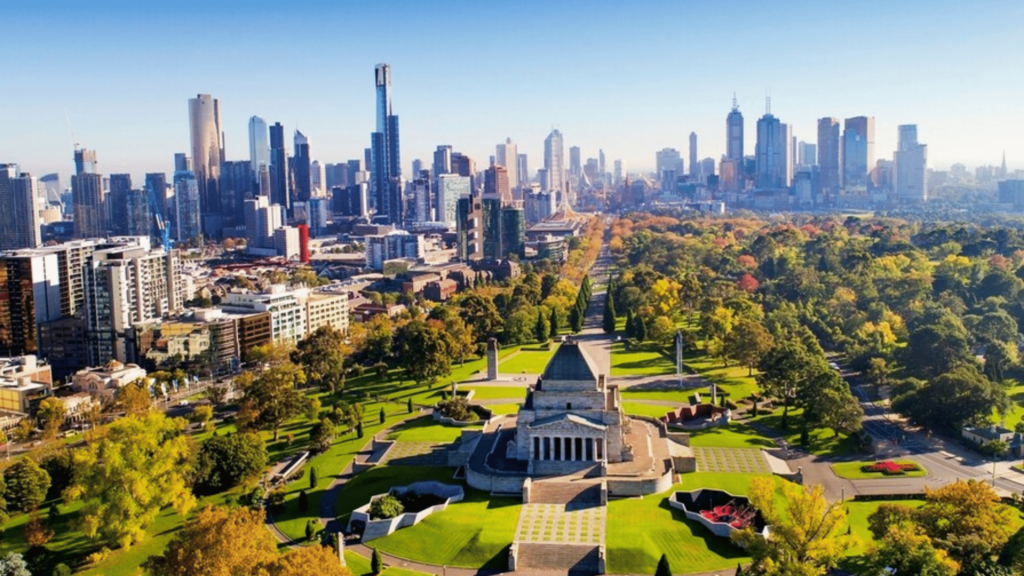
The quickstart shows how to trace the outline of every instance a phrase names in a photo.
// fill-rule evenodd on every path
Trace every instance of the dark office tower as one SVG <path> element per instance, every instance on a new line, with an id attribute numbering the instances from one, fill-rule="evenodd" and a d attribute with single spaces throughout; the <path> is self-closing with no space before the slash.
<path id="1" fill-rule="evenodd" d="M 415 176 L 419 176 L 424 169 L 423 166 L 423 161 L 420 159 L 414 159 L 412 163 L 412 174 Z"/>
<path id="2" fill-rule="evenodd" d="M 106 214 L 107 204 L 101 175 L 89 173 L 75 174 L 72 178 L 72 189 L 74 216 L 74 229 L 76 238 L 100 238 L 107 236 L 107 219 Z"/>
<path id="3" fill-rule="evenodd" d="M 96 151 L 82 148 L 76 148 L 74 154 L 75 168 L 76 166 L 75 174 L 97 173 L 98 169 Z"/>
<path id="4" fill-rule="evenodd" d="M 192 162 L 190 157 L 185 153 L 175 153 L 174 158 L 174 172 L 181 172 L 192 171 Z"/>
<path id="5" fill-rule="evenodd" d="M 727 117 L 727 141 L 726 158 L 737 162 L 742 165 L 744 154 L 744 124 L 743 117 L 739 110 L 737 100 L 734 93 L 732 108 Z"/>
<path id="6" fill-rule="evenodd" d="M 199 94 L 194 98 L 189 100 L 189 112 L 193 168 L 200 194 L 201 210 L 202 214 L 218 214 L 222 211 L 218 188 L 219 184 L 220 167 L 223 160 L 223 137 L 220 120 L 219 101 L 208 94 Z"/>
<path id="7" fill-rule="evenodd" d="M 364 154 L 363 165 L 368 169 L 372 169 L 373 164 L 372 157 L 372 148 L 364 148 Z"/>
<path id="8" fill-rule="evenodd" d="M 438 145 L 433 155 L 432 172 L 435 177 L 445 174 L 452 174 L 452 145 Z"/>
<path id="9" fill-rule="evenodd" d="M 484 229 L 483 210 L 481 197 L 474 193 L 468 196 L 459 197 L 457 207 L 457 234 L 458 256 L 462 261 L 479 260 L 484 256 Z"/>
<path id="10" fill-rule="evenodd" d="M 278 122 L 270 127 L 270 156 L 271 160 L 270 173 L 271 185 L 270 204 L 278 204 L 290 210 L 290 191 L 289 187 L 290 179 L 288 164 L 288 156 L 286 151 L 283 126 Z"/>
<path id="11" fill-rule="evenodd" d="M 870 168 L 874 167 L 874 118 L 862 117 L 846 118 L 844 126 L 842 158 L 843 174 L 843 187 L 847 190 L 859 189 L 866 190 L 869 182 L 868 177 Z"/>
<path id="12" fill-rule="evenodd" d="M 312 188 L 310 146 L 308 138 L 303 135 L 300 131 L 296 130 L 294 137 L 294 152 L 292 168 L 294 177 L 295 193 L 296 200 L 303 202 L 308 201 L 311 195 Z"/>
<path id="13" fill-rule="evenodd" d="M 511 253 L 522 258 L 524 250 L 526 222 L 524 209 L 511 206 L 502 207 L 501 214 L 502 229 L 501 232 L 501 249 L 503 257 L 508 257 Z"/>
<path id="14" fill-rule="evenodd" d="M 147 191 L 140 189 L 132 189 L 127 192 L 125 206 L 126 221 L 124 226 L 126 234 L 130 236 L 151 236 L 151 229 L 152 215 L 148 200 L 148 195 Z"/>
<path id="15" fill-rule="evenodd" d="M 508 172 L 504 166 L 491 166 L 485 172 L 484 193 L 486 198 L 495 198 L 504 204 L 510 203 L 512 200 Z"/>
<path id="16" fill-rule="evenodd" d="M 389 64 L 378 64 L 375 68 L 376 108 L 376 129 L 371 138 L 372 173 L 374 193 L 377 201 L 376 211 L 378 220 L 384 223 L 399 225 L 404 221 L 403 212 L 400 153 L 399 118 L 392 113 L 391 94 L 391 72 Z"/>
<path id="17" fill-rule="evenodd" d="M 841 147 L 840 140 L 840 128 L 838 120 L 830 117 L 818 119 L 818 139 L 817 148 L 819 172 L 819 184 L 821 193 L 827 195 L 835 194 L 839 192 L 841 185 L 840 160 Z"/>
<path id="18" fill-rule="evenodd" d="M 0 164 L 0 251 L 24 248 L 35 248 L 41 244 L 41 230 L 36 208 L 37 180 L 27 173 L 19 173 L 16 164 Z"/>
<path id="19" fill-rule="evenodd" d="M 697 143 L 697 136 L 695 132 L 691 132 L 689 136 L 689 175 L 692 177 L 696 177 L 700 171 L 699 169 Z"/>
<path id="20" fill-rule="evenodd" d="M 528 169 L 528 158 L 526 153 L 517 155 L 517 170 L 520 179 L 521 185 L 525 185 L 529 184 L 531 178 Z"/>
<path id="21" fill-rule="evenodd" d="M 132 187 L 132 183 L 130 174 L 111 174 L 109 178 L 108 201 L 110 216 L 110 230 L 115 235 L 128 235 L 128 194 Z"/>
<path id="22" fill-rule="evenodd" d="M 476 171 L 475 162 L 468 156 L 457 152 L 452 154 L 451 159 L 451 173 L 466 177 L 474 177 Z"/>
<path id="23" fill-rule="evenodd" d="M 250 161 L 229 161 L 222 164 L 220 182 L 221 195 L 225 215 L 232 219 L 236 225 L 244 223 L 244 200 L 254 195 L 255 184 Z"/>
<path id="24" fill-rule="evenodd" d="M 414 205 L 414 212 L 413 221 L 421 223 L 437 221 L 437 193 L 429 170 L 421 170 L 412 184 L 412 188 Z"/>
<path id="25" fill-rule="evenodd" d="M 573 146 L 569 148 L 569 166 L 570 174 L 577 177 L 582 173 L 581 154 L 580 148 L 577 146 Z"/>
<path id="26" fill-rule="evenodd" d="M 166 174 L 162 173 L 147 173 L 145 177 L 145 187 L 151 203 L 151 209 L 154 213 L 154 217 L 158 215 L 161 222 L 165 227 L 169 225 L 170 204 L 169 200 Z"/>

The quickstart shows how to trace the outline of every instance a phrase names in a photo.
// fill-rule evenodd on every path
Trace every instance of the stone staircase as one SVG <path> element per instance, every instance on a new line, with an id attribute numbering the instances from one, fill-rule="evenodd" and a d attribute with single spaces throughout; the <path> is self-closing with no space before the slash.
<path id="1" fill-rule="evenodd" d="M 599 574 L 603 573 L 600 550 L 600 546 L 561 544 L 518 543 L 518 561 L 515 568 L 518 570 L 525 569 L 566 571 L 570 573 L 589 574 Z"/>
<path id="2" fill-rule="evenodd" d="M 589 482 L 542 481 L 532 482 L 528 504 L 581 504 L 600 505 L 602 488 L 601 483 Z"/>

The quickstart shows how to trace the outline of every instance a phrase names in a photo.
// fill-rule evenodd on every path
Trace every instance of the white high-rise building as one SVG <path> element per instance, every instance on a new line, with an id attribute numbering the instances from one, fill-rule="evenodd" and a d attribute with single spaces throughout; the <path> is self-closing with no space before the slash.
<path id="1" fill-rule="evenodd" d="M 511 138 L 507 138 L 505 143 L 496 145 L 495 164 L 506 168 L 510 187 L 514 190 L 521 186 L 518 171 L 518 158 L 517 145 L 512 142 Z"/>
<path id="2" fill-rule="evenodd" d="M 900 125 L 898 129 L 898 148 L 894 156 L 894 162 L 896 170 L 895 179 L 896 184 L 895 189 L 897 202 L 923 202 L 928 200 L 927 173 L 927 145 L 918 143 L 918 133 L 916 125 Z"/>
<path id="3" fill-rule="evenodd" d="M 197 97 L 189 100 L 189 112 L 193 168 L 199 191 L 201 212 L 206 213 L 220 213 L 222 209 L 218 191 L 221 164 L 224 160 L 223 153 L 223 146 L 219 107 L 219 101 L 208 94 L 198 94 Z"/>
<path id="4" fill-rule="evenodd" d="M 542 189 L 546 191 L 558 191 L 565 192 L 566 181 L 564 147 L 563 135 L 555 128 L 545 140 L 544 163 L 546 174 L 546 182 L 542 182 Z"/>
<path id="5" fill-rule="evenodd" d="M 437 177 L 437 220 L 451 227 L 455 226 L 457 217 L 458 203 L 459 198 L 470 196 L 472 189 L 472 182 L 471 178 L 455 174 L 443 174 Z"/>
<path id="6" fill-rule="evenodd" d="M 627 166 L 625 161 L 619 159 L 614 161 L 614 173 L 613 177 L 615 186 L 621 184 L 627 176 Z"/>
<path id="7" fill-rule="evenodd" d="M 260 166 L 265 166 L 269 172 L 270 164 L 270 150 L 268 126 L 264 119 L 258 116 L 252 116 L 249 121 L 249 149 L 251 166 L 255 177 L 258 179 L 260 174 Z"/>
<path id="8" fill-rule="evenodd" d="M 40 221 L 37 208 L 37 179 L 26 173 L 19 173 L 17 165 L 11 164 L 0 164 L 0 250 L 38 247 L 41 243 Z"/>

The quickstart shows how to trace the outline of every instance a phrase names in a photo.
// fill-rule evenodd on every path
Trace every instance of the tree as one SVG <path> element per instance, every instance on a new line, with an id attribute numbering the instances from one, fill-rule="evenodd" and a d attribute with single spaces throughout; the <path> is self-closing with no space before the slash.
<path id="1" fill-rule="evenodd" d="M 379 422 L 380 424 L 384 424 L 386 420 L 386 414 L 385 410 L 382 406 L 379 413 Z"/>
<path id="2" fill-rule="evenodd" d="M 856 398 L 852 395 L 847 384 L 833 371 L 829 371 L 812 378 L 803 390 L 805 409 L 804 417 L 809 426 L 831 428 L 836 436 L 840 434 L 851 434 L 861 429 L 864 412 Z"/>
<path id="3" fill-rule="evenodd" d="M 391 356 L 393 344 L 392 324 L 390 319 L 387 314 L 376 314 L 369 321 L 365 323 L 366 329 L 366 333 L 363 351 L 363 355 L 372 363 L 382 362 Z"/>
<path id="4" fill-rule="evenodd" d="M 31 549 L 44 546 L 53 538 L 54 531 L 43 524 L 39 516 L 38 511 L 32 511 L 30 515 L 30 520 L 25 526 L 24 532 L 26 541 Z"/>
<path id="5" fill-rule="evenodd" d="M 309 519 L 306 524 L 305 531 L 305 535 L 307 540 L 313 540 L 317 532 L 317 522 L 313 519 Z M 303 491 L 302 494 L 306 494 Z"/>
<path id="6" fill-rule="evenodd" d="M 655 576 L 672 576 L 671 568 L 666 554 L 663 553 L 660 558 L 655 572 Z"/>
<path id="7" fill-rule="evenodd" d="M 316 488 L 318 483 L 318 468 L 314 466 L 310 468 L 309 481 L 309 489 L 312 490 Z"/>
<path id="8" fill-rule="evenodd" d="M 750 527 L 732 534 L 733 541 L 746 549 L 752 557 L 752 565 L 755 572 L 767 576 L 803 576 L 822 575 L 835 566 L 854 542 L 854 537 L 843 533 L 846 516 L 841 502 L 827 503 L 822 486 L 804 487 L 783 482 L 781 490 L 785 504 L 785 511 L 777 508 L 775 497 L 776 486 L 773 478 L 757 477 L 751 481 L 749 496 L 751 504 L 761 513 L 767 523 L 772 526 L 772 536 L 767 540 Z"/>
<path id="9" fill-rule="evenodd" d="M 32 576 L 22 555 L 18 553 L 11 552 L 0 559 L 0 576 Z"/>
<path id="10" fill-rule="evenodd" d="M 959 570 L 959 564 L 950 558 L 944 550 L 937 549 L 921 528 L 908 521 L 899 524 L 891 525 L 872 551 L 868 555 L 868 564 L 872 566 L 878 574 L 883 574 L 886 569 L 893 570 L 895 574 L 910 574 L 924 576 L 955 576 Z"/>
<path id="11" fill-rule="evenodd" d="M 390 494 L 386 494 L 373 500 L 370 507 L 369 512 L 371 519 L 387 519 L 394 518 L 400 515 L 404 512 L 404 506 L 398 498 Z"/>
<path id="12" fill-rule="evenodd" d="M 581 311 L 579 306 L 575 306 L 570 310 L 569 318 L 570 328 L 573 333 L 578 333 L 582 330 L 583 320 L 583 312 Z"/>
<path id="13" fill-rule="evenodd" d="M 725 342 L 726 356 L 735 359 L 748 368 L 748 375 L 752 375 L 754 366 L 755 368 L 762 357 L 771 349 L 774 340 L 770 332 L 759 322 L 749 318 L 743 318 L 736 325 Z"/>
<path id="14" fill-rule="evenodd" d="M 411 397 L 407 399 L 407 412 L 408 414 L 412 414 L 414 410 L 413 402 Z"/>
<path id="15" fill-rule="evenodd" d="M 211 406 L 207 405 L 199 405 L 195 407 L 190 415 L 190 420 L 197 423 L 201 424 L 201 426 L 205 427 L 206 423 L 212 420 L 213 416 L 213 410 Z"/>
<path id="16" fill-rule="evenodd" d="M 1015 525 L 1013 521 L 1014 511 L 1002 504 L 997 494 L 987 483 L 972 480 L 953 482 L 935 490 L 926 489 L 926 504 L 916 511 L 915 520 L 938 547 L 948 552 L 951 558 L 960 563 L 963 570 L 968 570 L 999 552 L 1015 531 Z"/>
<path id="17" fill-rule="evenodd" d="M 487 338 L 496 336 L 502 328 L 503 321 L 492 299 L 484 297 L 474 292 L 470 292 L 455 302 L 459 307 L 459 313 L 466 325 L 470 327 L 474 335 L 474 341 L 479 342 L 485 341 Z"/>
<path id="18" fill-rule="evenodd" d="M 47 472 L 50 478 L 50 487 L 46 497 L 48 499 L 59 497 L 62 492 L 72 481 L 74 474 L 74 466 L 70 450 L 66 449 L 61 449 L 47 454 L 40 460 L 40 467 Z"/>
<path id="19" fill-rule="evenodd" d="M 336 554 L 328 547 L 317 545 L 294 548 L 279 559 L 277 563 L 270 569 L 270 576 L 307 576 L 311 575 L 324 576 L 353 576 L 350 569 L 340 565 Z"/>
<path id="20" fill-rule="evenodd" d="M 334 424 L 328 419 L 324 418 L 312 426 L 309 433 L 310 443 L 310 449 L 315 453 L 324 453 L 329 449 L 334 437 Z"/>
<path id="21" fill-rule="evenodd" d="M 37 411 L 37 418 L 41 421 L 43 428 L 43 438 L 49 440 L 54 439 L 59 431 L 64 422 L 65 416 L 65 404 L 59 399 L 51 396 L 42 400 Z"/>
<path id="22" fill-rule="evenodd" d="M 642 344 L 647 338 L 647 328 L 645 320 L 643 316 L 637 316 L 634 322 L 635 326 L 634 331 L 636 340 Z"/>
<path id="23" fill-rule="evenodd" d="M 612 290 L 613 290 L 611 282 L 609 282 L 605 298 L 605 303 L 602 320 L 602 327 L 604 332 L 609 333 L 614 333 L 617 326 L 617 318 L 614 299 Z"/>
<path id="24" fill-rule="evenodd" d="M 677 331 L 675 325 L 668 317 L 659 315 L 655 319 L 650 330 L 649 336 L 651 340 L 662 346 L 669 346 L 672 342 Z"/>
<path id="25" fill-rule="evenodd" d="M 65 500 L 69 502 L 79 499 L 86 501 L 80 512 L 82 531 L 89 537 L 126 547 L 143 539 L 147 527 L 154 521 L 162 508 L 170 505 L 180 514 L 186 514 L 196 503 L 186 483 L 191 471 L 192 445 L 188 437 L 181 434 L 184 425 L 183 421 L 170 419 L 161 413 L 152 412 L 142 416 L 132 416 L 115 421 L 107 427 L 106 436 L 73 452 L 76 474 L 73 482 L 65 492 Z"/>
<path id="26" fill-rule="evenodd" d="M 632 309 L 627 309 L 627 312 L 625 324 L 625 333 L 628 338 L 635 338 L 635 320 Z"/>
<path id="27" fill-rule="evenodd" d="M 343 380 L 345 353 L 346 347 L 344 334 L 330 326 L 321 326 L 307 337 L 299 342 L 294 355 L 296 362 L 302 366 L 307 376 L 309 383 L 323 390 L 337 391 Z M 315 416 L 309 420 L 316 420 Z"/>
<path id="28" fill-rule="evenodd" d="M 27 457 L 19 459 L 4 471 L 3 475 L 6 488 L 4 495 L 8 508 L 28 512 L 36 509 L 44 501 L 51 482 L 49 474 L 44 470 L 32 459 Z"/>
<path id="29" fill-rule="evenodd" d="M 888 382 L 888 378 L 891 372 L 891 369 L 884 358 L 875 357 L 869 360 L 867 372 L 869 377 L 876 386 L 883 386 Z"/>
<path id="30" fill-rule="evenodd" d="M 544 315 L 542 308 L 538 307 L 537 310 L 537 317 L 534 329 L 534 335 L 537 342 L 543 344 L 548 340 L 550 330 L 547 319 Z"/>
<path id="31" fill-rule="evenodd" d="M 264 511 L 245 508 L 213 507 L 209 505 L 189 520 L 170 542 L 162 555 L 152 556 L 145 562 L 144 567 L 152 576 L 193 576 L 199 574 L 233 576 L 266 574 L 278 560 L 277 542 L 264 525 Z"/>
<path id="32" fill-rule="evenodd" d="M 1009 401 L 1004 388 L 985 377 L 973 367 L 961 365 L 951 371 L 930 380 L 921 388 L 895 396 L 892 405 L 894 410 L 911 418 L 918 423 L 933 428 L 939 428 L 959 431 L 964 425 L 985 423 L 994 410 L 1005 414 L 1009 406 Z"/>
<path id="33" fill-rule="evenodd" d="M 151 398 L 148 390 L 143 387 L 140 383 L 130 383 L 118 389 L 115 398 L 115 404 L 118 409 L 122 410 L 128 415 L 137 415 L 142 414 L 150 410 L 151 404 Z"/>
<path id="34" fill-rule="evenodd" d="M 197 491 L 204 493 L 216 493 L 232 487 L 264 470 L 268 462 L 268 456 L 265 443 L 258 433 L 243 432 L 221 436 L 212 436 L 205 441 L 200 448 L 196 464 L 195 485 Z"/>
<path id="35" fill-rule="evenodd" d="M 559 313 L 557 307 L 552 307 L 550 316 L 549 327 L 549 337 L 553 340 L 557 339 L 560 327 L 560 320 Z"/>
<path id="36" fill-rule="evenodd" d="M 356 423 L 356 428 L 357 438 L 363 438 L 364 436 L 363 424 L 362 421 L 360 421 Z"/>
<path id="37" fill-rule="evenodd" d="M 406 373 L 418 384 L 425 382 L 433 384 L 437 379 L 451 374 L 451 352 L 454 346 L 450 336 L 445 332 L 443 323 L 436 321 L 413 320 L 400 327 L 395 337 L 397 351 L 406 369 Z"/>
<path id="38" fill-rule="evenodd" d="M 25 442 L 30 438 L 33 432 L 33 423 L 28 419 L 26 418 L 19 421 L 11 435 L 11 439 L 15 442 Z"/>
<path id="39" fill-rule="evenodd" d="M 378 550 L 374 547 L 371 559 L 371 571 L 374 576 L 380 575 L 383 570 L 384 566 L 383 560 Z"/>
<path id="40" fill-rule="evenodd" d="M 305 380 L 302 370 L 289 363 L 285 363 L 266 370 L 257 377 L 245 392 L 246 399 L 252 401 L 257 414 L 255 422 L 261 429 L 272 429 L 275 441 L 279 439 L 279 427 L 287 420 L 297 415 L 304 405 L 304 399 L 297 387 Z"/>
<path id="41" fill-rule="evenodd" d="M 301 490 L 298 495 L 297 500 L 300 511 L 304 512 L 308 511 L 309 504 L 308 495 L 306 490 Z"/>
<path id="42" fill-rule="evenodd" d="M 904 350 L 904 362 L 911 372 L 926 377 L 934 377 L 949 372 L 958 364 L 970 362 L 971 356 L 967 332 L 961 321 L 950 313 L 946 312 L 937 321 L 921 326 L 909 335 L 907 346 Z"/>
<path id="43" fill-rule="evenodd" d="M 55 566 L 51 576 L 72 576 L 73 573 L 70 567 L 65 564 L 61 563 Z"/>

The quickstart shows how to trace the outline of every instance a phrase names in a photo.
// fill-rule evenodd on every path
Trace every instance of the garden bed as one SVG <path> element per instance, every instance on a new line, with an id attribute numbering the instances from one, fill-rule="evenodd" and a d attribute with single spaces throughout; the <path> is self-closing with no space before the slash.
<path id="1" fill-rule="evenodd" d="M 908 478 L 923 477 L 927 475 L 927 471 L 918 463 L 906 460 L 898 461 L 858 462 L 850 462 L 836 463 L 831 465 L 834 472 L 839 477 L 852 480 L 863 479 L 896 478 Z"/>

